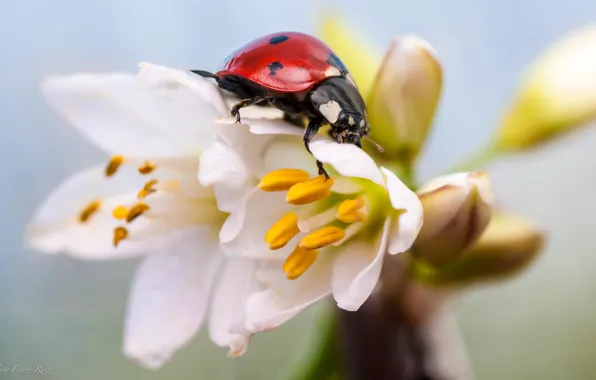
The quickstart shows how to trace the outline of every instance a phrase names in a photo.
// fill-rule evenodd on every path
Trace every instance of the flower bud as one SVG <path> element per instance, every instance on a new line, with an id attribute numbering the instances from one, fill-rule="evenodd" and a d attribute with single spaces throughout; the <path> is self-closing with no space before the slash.
<path id="1" fill-rule="evenodd" d="M 405 36 L 394 39 L 390 45 L 382 63 L 367 101 L 369 123 L 373 126 L 372 136 L 384 149 L 388 159 L 397 159 L 410 165 L 420 153 L 433 120 L 440 97 L 442 88 L 442 68 L 436 57 L 433 49 L 426 41 L 414 36 Z"/>
<path id="2" fill-rule="evenodd" d="M 596 118 L 596 46 L 596 25 L 577 31 L 556 43 L 533 62 L 525 73 L 520 89 L 511 109 L 504 119 L 496 137 L 495 146 L 497 150 L 508 151 L 530 148 L 548 141 Z"/>
<path id="3" fill-rule="evenodd" d="M 488 176 L 485 172 L 474 172 L 472 173 L 459 173 L 436 178 L 421 189 L 418 194 L 424 210 L 424 223 L 411 251 L 416 258 L 422 258 L 427 262 L 437 267 L 450 263 L 461 255 L 464 250 L 476 242 L 488 224 L 491 218 L 494 197 Z"/>
<path id="4" fill-rule="evenodd" d="M 426 279 L 437 285 L 458 285 L 498 280 L 517 274 L 531 264 L 540 252 L 544 244 L 545 236 L 541 231 L 522 218 L 506 214 L 500 213 L 494 215 L 490 223 L 476 244 L 466 251 L 456 263 L 436 272 Z"/>

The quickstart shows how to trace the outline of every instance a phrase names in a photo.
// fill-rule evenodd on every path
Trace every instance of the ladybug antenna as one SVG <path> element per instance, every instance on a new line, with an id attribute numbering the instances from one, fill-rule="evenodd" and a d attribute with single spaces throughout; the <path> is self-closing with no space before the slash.
<path id="1" fill-rule="evenodd" d="M 384 151 L 384 150 L 381 145 L 376 142 L 369 137 L 367 136 L 365 136 L 364 139 L 369 142 L 373 144 L 377 149 L 379 153 L 383 153 Z"/>
<path id="2" fill-rule="evenodd" d="M 199 75 L 205 78 L 210 78 L 214 79 L 218 82 L 219 82 L 219 78 L 214 74 L 211 73 L 207 71 L 199 70 L 191 70 L 189 71 L 193 73 Z"/>

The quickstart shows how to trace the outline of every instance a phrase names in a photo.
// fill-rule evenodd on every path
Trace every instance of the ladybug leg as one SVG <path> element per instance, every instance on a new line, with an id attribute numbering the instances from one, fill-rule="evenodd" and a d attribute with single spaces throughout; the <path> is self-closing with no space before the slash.
<path id="1" fill-rule="evenodd" d="M 236 104 L 232 107 L 231 114 L 232 116 L 236 117 L 236 124 L 241 122 L 240 112 L 239 112 L 241 108 L 250 107 L 248 106 L 256 105 L 263 102 L 271 102 L 276 99 L 272 97 L 257 96 L 252 98 L 244 100 Z"/>
<path id="2" fill-rule="evenodd" d="M 323 118 L 317 117 L 312 119 L 311 119 L 307 127 L 303 136 L 303 139 L 306 150 L 312 155 L 309 145 L 312 140 L 319 130 L 323 122 Z M 323 166 L 323 163 L 318 160 L 316 162 L 318 169 L 318 175 L 325 175 L 326 179 L 330 178 Z"/>

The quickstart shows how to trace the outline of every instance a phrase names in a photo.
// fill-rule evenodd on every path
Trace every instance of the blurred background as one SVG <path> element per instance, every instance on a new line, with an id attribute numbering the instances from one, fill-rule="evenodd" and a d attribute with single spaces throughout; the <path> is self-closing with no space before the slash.
<path id="1" fill-rule="evenodd" d="M 150 1 L 20 0 L 3 2 L 0 17 L 0 42 L 5 53 L 0 63 L 0 169 L 2 181 L 0 200 L 0 368 L 45 366 L 58 379 L 281 379 L 312 354 L 317 322 L 326 311 L 322 304 L 276 331 L 255 337 L 247 355 L 234 361 L 225 357 L 225 350 L 214 347 L 203 333 L 159 372 L 145 370 L 121 356 L 121 340 L 126 297 L 137 261 L 83 263 L 61 256 L 45 256 L 24 250 L 23 232 L 28 219 L 45 196 L 69 174 L 105 159 L 102 154 L 79 136 L 45 105 L 38 91 L 39 82 L 48 74 L 82 71 L 135 70 L 137 62 L 146 61 L 175 67 L 213 70 L 229 52 L 250 39 L 275 31 L 294 30 L 315 33 L 321 10 L 335 11 L 381 53 L 395 34 L 414 33 L 428 40 L 437 50 L 445 70 L 445 88 L 439 114 L 420 169 L 424 179 L 445 170 L 489 137 L 515 90 L 521 72 L 531 59 L 564 33 L 596 20 L 596 2 L 589 0 L 527 0 L 488 2 L 423 0 L 361 1 L 228 1 L 190 0 Z M 458 318 L 478 380 L 552 379 L 596 379 L 596 262 L 594 230 L 596 171 L 596 128 L 589 128 L 532 153 L 503 160 L 489 168 L 501 205 L 530 219 L 550 233 L 547 249 L 536 265 L 515 280 L 465 293 L 458 301 Z M 0 373 L 0 379 L 33 376 Z"/>

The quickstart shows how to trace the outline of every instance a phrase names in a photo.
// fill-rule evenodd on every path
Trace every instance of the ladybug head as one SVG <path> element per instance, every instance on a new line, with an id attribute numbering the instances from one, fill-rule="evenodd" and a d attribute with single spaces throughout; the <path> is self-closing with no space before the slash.
<path id="1" fill-rule="evenodd" d="M 367 136 L 370 128 L 366 119 L 366 108 L 363 100 L 357 88 L 349 81 L 342 77 L 332 77 L 325 80 L 310 93 L 310 100 L 315 112 L 328 121 L 332 128 L 338 142 L 343 143 L 349 143 L 361 147 L 361 139 Z"/>
<path id="2" fill-rule="evenodd" d="M 361 148 L 361 139 L 366 137 L 369 133 L 370 128 L 369 127 L 366 120 L 365 115 L 343 111 L 340 114 L 337 120 L 333 125 L 337 141 L 340 143 L 354 144 Z"/>

